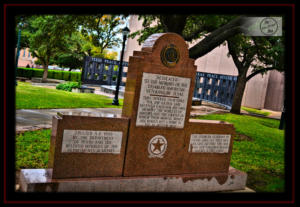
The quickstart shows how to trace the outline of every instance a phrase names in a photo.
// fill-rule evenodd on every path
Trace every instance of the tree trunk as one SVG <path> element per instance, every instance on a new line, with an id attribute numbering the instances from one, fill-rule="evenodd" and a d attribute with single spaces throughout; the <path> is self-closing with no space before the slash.
<path id="1" fill-rule="evenodd" d="M 48 65 L 43 65 L 44 72 L 43 73 L 42 82 L 46 82 L 47 81 L 48 71 Z"/>
<path id="2" fill-rule="evenodd" d="M 232 107 L 230 111 L 232 113 L 236 114 L 240 114 L 241 105 L 245 88 L 247 80 L 246 77 L 247 70 L 238 75 L 237 81 L 236 88 L 234 95 Z"/>

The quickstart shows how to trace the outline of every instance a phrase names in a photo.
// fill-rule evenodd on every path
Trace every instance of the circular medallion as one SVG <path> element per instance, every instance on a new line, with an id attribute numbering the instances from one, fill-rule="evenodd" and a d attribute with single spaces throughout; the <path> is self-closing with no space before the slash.
<path id="1" fill-rule="evenodd" d="M 180 56 L 179 52 L 176 46 L 172 44 L 170 44 L 162 49 L 161 54 L 161 60 L 164 65 L 168 67 L 173 67 L 178 63 Z"/>
<path id="2" fill-rule="evenodd" d="M 272 35 L 276 33 L 278 29 L 278 25 L 277 21 L 274 18 L 268 17 L 262 20 L 260 24 L 260 28 L 261 32 L 265 35 Z"/>
<path id="3" fill-rule="evenodd" d="M 149 141 L 148 148 L 149 155 L 150 159 L 152 157 L 163 158 L 163 154 L 164 154 L 167 148 L 167 142 L 166 138 L 160 135 L 156 135 Z"/>

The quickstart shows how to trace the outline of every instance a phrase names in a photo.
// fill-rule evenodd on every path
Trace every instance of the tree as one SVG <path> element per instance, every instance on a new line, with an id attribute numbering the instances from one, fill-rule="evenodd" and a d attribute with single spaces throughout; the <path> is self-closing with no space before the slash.
<path id="1" fill-rule="evenodd" d="M 71 68 L 78 67 L 80 63 L 83 59 L 84 55 L 92 55 L 92 51 L 103 56 L 107 55 L 108 53 L 106 49 L 118 46 L 121 40 L 117 34 L 120 33 L 120 27 L 124 22 L 121 20 L 127 17 L 123 16 L 111 15 L 98 14 L 100 15 L 79 16 L 73 15 L 51 15 L 29 16 L 18 16 L 16 19 L 16 23 L 22 22 L 22 35 L 26 35 L 21 42 L 22 47 L 29 47 L 33 56 L 38 58 L 38 62 L 43 65 L 44 71 L 42 81 L 46 81 L 48 73 L 48 65 L 54 63 L 63 66 L 67 66 Z M 77 31 L 82 32 L 80 37 L 78 33 L 74 35 Z M 115 54 L 109 54 L 113 56 Z"/>
<path id="2" fill-rule="evenodd" d="M 119 36 L 118 38 L 118 34 L 121 34 L 121 30 L 120 25 L 121 27 L 124 23 L 125 22 L 121 20 L 125 18 L 125 16 L 114 15 L 100 14 L 97 15 L 81 16 L 77 17 L 77 21 L 79 22 L 81 35 L 82 34 L 87 40 L 89 40 L 91 44 L 92 45 L 99 48 L 101 53 L 106 49 L 111 48 L 115 46 L 119 46 L 122 40 Z"/>
<path id="3" fill-rule="evenodd" d="M 91 51 L 92 56 L 95 57 L 109 59 L 113 60 L 117 60 L 118 52 L 114 51 L 105 50 L 101 52 L 99 47 L 94 47 Z"/>
<path id="4" fill-rule="evenodd" d="M 72 16 L 74 23 L 78 29 L 78 32 L 73 32 L 71 38 L 66 36 L 65 51 L 57 53 L 54 59 L 54 63 L 60 66 L 65 67 L 69 67 L 71 71 L 72 69 L 82 67 L 82 62 L 85 55 L 96 57 L 106 58 L 111 59 L 116 59 L 118 53 L 114 52 L 110 52 L 106 49 L 118 46 L 121 40 L 117 35 L 120 31 L 120 27 L 124 22 L 121 20 L 125 18 L 125 16 L 110 15 L 100 14 L 95 15 L 83 16 Z"/>
<path id="5" fill-rule="evenodd" d="M 143 29 L 133 33 L 129 36 L 134 38 L 137 35 L 139 35 L 138 41 L 140 43 L 147 39 L 151 34 L 163 32 L 171 32 L 176 33 L 182 36 L 186 41 L 191 42 L 200 38 L 204 38 L 202 40 L 189 49 L 189 54 L 190 58 L 196 59 L 206 54 L 224 42 L 228 38 L 240 33 L 244 28 L 243 24 L 244 22 L 244 17 L 242 16 L 211 15 L 201 15 L 203 16 L 195 15 L 142 15 L 138 18 L 143 20 Z M 154 21 L 157 24 L 153 25 Z"/>
<path id="6" fill-rule="evenodd" d="M 81 34 L 80 32 L 74 32 L 71 37 L 66 37 L 66 42 L 65 44 L 66 50 L 62 52 L 57 53 L 54 58 L 51 64 L 55 64 L 60 66 L 61 67 L 68 67 L 70 72 L 72 69 L 81 68 L 82 68 L 83 64 L 84 57 L 87 55 L 90 56 L 102 58 L 113 59 L 113 60 L 117 58 L 118 53 L 113 51 L 103 50 L 99 47 L 94 46 L 91 41 L 86 40 Z"/>
<path id="7" fill-rule="evenodd" d="M 110 52 L 109 50 L 105 49 L 104 50 L 100 47 L 99 46 L 95 46 L 92 41 L 92 37 L 91 36 L 83 37 L 83 35 L 81 41 L 82 51 L 88 56 L 97 57 L 102 58 L 113 59 L 113 60 L 117 58 L 118 53 L 113 51 Z"/>
<path id="8" fill-rule="evenodd" d="M 69 68 L 69 71 L 73 70 L 71 69 L 81 68 L 83 64 L 84 56 L 86 55 L 83 49 L 84 39 L 80 33 L 78 32 L 73 32 L 71 36 L 72 37 L 66 36 L 65 39 L 65 50 L 61 52 L 58 52 L 53 59 L 53 64 L 55 64 L 61 67 L 64 67 Z"/>
<path id="9" fill-rule="evenodd" d="M 236 90 L 231 111 L 233 113 L 240 113 L 240 109 L 242 98 L 247 81 L 258 74 L 263 74 L 270 70 L 276 70 L 283 71 L 283 42 L 281 38 L 275 37 L 269 38 L 265 37 L 259 38 L 242 36 L 242 32 L 248 27 L 243 16 L 209 15 L 142 15 L 138 17 L 143 20 L 143 29 L 130 34 L 131 37 L 139 36 L 138 41 L 140 43 L 147 39 L 152 33 L 171 32 L 179 34 L 188 42 L 201 38 L 201 40 L 189 49 L 189 57 L 195 59 L 200 58 L 218 46 L 227 42 L 230 55 L 231 55 L 239 73 L 237 83 Z M 250 68 L 252 68 L 252 73 L 247 77 L 247 73 Z"/>
<path id="10" fill-rule="evenodd" d="M 273 70 L 284 71 L 284 53 L 283 38 L 279 37 L 249 37 L 239 34 L 227 40 L 227 43 L 229 54 L 232 58 L 238 71 L 238 75 L 236 89 L 233 100 L 232 108 L 231 109 L 231 113 L 239 114 L 245 87 L 247 82 L 252 78 L 258 74 L 264 74 L 268 71 Z M 250 75 L 247 72 L 251 69 Z"/>
<path id="11" fill-rule="evenodd" d="M 72 16 L 64 15 L 45 15 L 41 16 L 32 16 L 26 19 L 28 22 L 28 26 L 25 31 L 28 35 L 28 39 L 30 50 L 33 56 L 38 58 L 39 62 L 43 65 L 44 71 L 42 79 L 42 83 L 46 81 L 48 73 L 48 66 L 50 63 L 51 58 L 53 58 L 55 54 L 61 51 L 65 51 L 64 42 L 65 44 L 65 36 L 68 35 L 70 36 L 76 27 L 72 20 Z"/>

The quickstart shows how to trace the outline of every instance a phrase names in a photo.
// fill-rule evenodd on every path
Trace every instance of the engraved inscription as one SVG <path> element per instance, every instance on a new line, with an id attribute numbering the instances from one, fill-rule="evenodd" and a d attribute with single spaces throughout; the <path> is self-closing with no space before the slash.
<path id="1" fill-rule="evenodd" d="M 107 153 L 120 154 L 122 139 L 122 131 L 102 131 L 80 130 L 64 130 L 62 146 L 62 153 L 72 152 L 73 153 Z"/>
<path id="2" fill-rule="evenodd" d="M 188 152 L 195 153 L 228 153 L 230 142 L 231 135 L 219 134 L 191 134 L 189 147 Z"/>
<path id="3" fill-rule="evenodd" d="M 137 116 L 136 126 L 153 126 L 166 127 L 183 128 L 186 114 L 186 110 L 189 90 L 190 86 L 190 78 L 185 78 L 174 76 L 155 74 L 147 73 L 143 73 L 142 83 Z"/>

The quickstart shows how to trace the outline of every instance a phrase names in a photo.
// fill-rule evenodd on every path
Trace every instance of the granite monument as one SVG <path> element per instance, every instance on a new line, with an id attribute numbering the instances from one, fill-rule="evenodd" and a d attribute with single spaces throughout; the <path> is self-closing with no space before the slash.
<path id="1" fill-rule="evenodd" d="M 90 192 L 94 191 L 113 192 L 141 192 L 145 191 L 152 192 L 209 191 L 240 190 L 245 188 L 247 175 L 229 166 L 235 132 L 234 125 L 225 122 L 190 119 L 190 113 L 195 82 L 196 67 L 193 59 L 189 58 L 187 45 L 182 37 L 173 33 L 160 33 L 151 35 L 144 43 L 141 51 L 135 51 L 129 60 L 122 113 L 121 117 L 102 117 L 95 115 L 86 116 L 70 114 L 59 114 L 53 117 L 53 124 L 48 169 L 25 169 L 21 171 L 21 189 L 28 192 L 35 191 L 55 191 L 60 192 L 71 191 Z M 32 176 L 36 178 L 33 183 Z"/>

